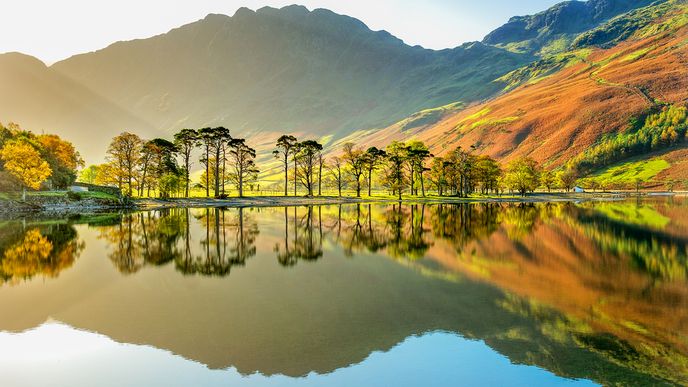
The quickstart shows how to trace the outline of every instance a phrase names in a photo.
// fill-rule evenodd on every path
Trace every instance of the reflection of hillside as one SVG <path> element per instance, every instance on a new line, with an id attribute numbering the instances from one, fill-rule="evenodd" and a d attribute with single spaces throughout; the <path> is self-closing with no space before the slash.
<path id="1" fill-rule="evenodd" d="M 60 272 L 72 266 L 84 247 L 83 243 L 77 240 L 77 232 L 71 225 L 65 224 L 30 225 L 24 226 L 17 222 L 2 227 L 0 233 L 0 281 L 12 284 L 17 284 L 24 280 L 28 280 L 36 276 L 40 276 L 52 278 L 58 277 Z"/>
<path id="2" fill-rule="evenodd" d="M 644 232 L 571 205 L 558 205 L 559 216 L 542 215 L 533 228 L 532 233 L 515 238 L 506 220 L 503 227 L 488 238 L 475 241 L 458 250 L 456 258 L 437 256 L 446 270 L 454 270 L 496 285 L 523 298 L 527 304 L 508 308 L 537 317 L 545 304 L 563 313 L 564 319 L 552 322 L 543 321 L 543 327 L 554 337 L 563 338 L 602 354 L 613 362 L 674 381 L 685 381 L 688 376 L 688 346 L 685 341 L 688 293 L 685 278 L 677 275 L 656 277 L 652 268 L 638 262 L 674 262 L 673 268 L 682 273 L 686 270 L 684 243 L 661 236 L 661 232 Z M 538 210 L 552 214 L 552 206 L 543 206 Z"/>

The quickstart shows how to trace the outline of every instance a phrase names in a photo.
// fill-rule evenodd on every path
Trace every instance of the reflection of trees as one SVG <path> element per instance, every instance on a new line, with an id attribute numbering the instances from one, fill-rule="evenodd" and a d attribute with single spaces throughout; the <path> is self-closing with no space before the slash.
<path id="1" fill-rule="evenodd" d="M 323 256 L 323 238 L 322 207 L 318 207 L 316 216 L 314 206 L 308 206 L 305 210 L 300 212 L 298 207 L 292 207 L 293 216 L 290 222 L 288 208 L 284 208 L 285 233 L 284 235 L 283 244 L 277 244 L 274 249 L 277 254 L 277 258 L 279 263 L 284 266 L 294 266 L 300 260 L 313 261 L 317 260 Z M 290 223 L 294 223 L 291 228 L 292 238 L 290 236 Z"/>
<path id="2" fill-rule="evenodd" d="M 404 206 L 395 204 L 385 212 L 385 221 L 388 232 L 388 238 L 385 244 L 387 253 L 391 256 L 397 258 L 404 258 L 417 259 L 423 257 L 431 245 L 427 238 L 427 230 L 425 224 L 426 205 L 416 205 Z"/>
<path id="3" fill-rule="evenodd" d="M 466 244 L 474 240 L 488 237 L 498 229 L 500 225 L 500 216 L 504 209 L 499 203 L 482 203 L 480 204 L 442 204 L 432 207 L 430 219 L 432 231 L 435 238 L 445 240 L 460 251 Z"/>
<path id="4" fill-rule="evenodd" d="M 521 203 L 504 207 L 501 209 L 504 223 L 510 239 L 515 240 L 519 240 L 528 235 L 532 232 L 536 222 L 538 220 L 542 206 L 537 206 L 531 203 Z"/>
<path id="5" fill-rule="evenodd" d="M 232 210 L 217 208 L 212 209 L 208 208 L 197 218 L 204 227 L 205 237 L 200 242 L 203 251 L 199 254 L 193 254 L 191 247 L 190 234 L 185 233 L 183 254 L 175 260 L 177 269 L 185 274 L 198 274 L 210 276 L 225 276 L 229 274 L 233 266 L 243 266 L 247 260 L 256 254 L 256 247 L 255 242 L 259 232 L 257 223 L 244 213 L 247 211 L 243 208 Z M 187 211 L 186 219 L 187 225 L 189 220 Z"/>
<path id="6" fill-rule="evenodd" d="M 177 208 L 124 215 L 117 226 L 102 228 L 100 237 L 109 242 L 113 249 L 109 256 L 121 273 L 133 273 L 148 265 L 161 266 L 174 261 L 176 269 L 185 274 L 216 275 L 221 276 L 229 274 L 231 267 L 244 264 L 246 260 L 256 254 L 255 240 L 258 233 L 258 225 L 243 213 L 247 210 L 207 209 L 195 216 L 191 216 L 191 209 Z M 194 244 L 191 229 L 193 221 L 202 226 L 204 238 Z"/>
<path id="7" fill-rule="evenodd" d="M 134 273 L 147 265 L 164 265 L 177 258 L 181 253 L 178 243 L 182 233 L 187 226 L 184 216 L 185 209 L 162 209 L 164 210 L 137 213 L 124 215 L 118 225 L 113 227 L 102 228 L 100 237 L 109 242 L 113 249 L 109 256 L 120 272 L 125 273 Z"/>
<path id="8" fill-rule="evenodd" d="M 0 245 L 0 278 L 5 282 L 15 283 L 21 280 L 26 280 L 38 275 L 53 278 L 57 277 L 61 271 L 72 266 L 84 248 L 84 243 L 77 240 L 77 233 L 73 226 L 66 224 L 56 224 L 47 226 L 13 229 L 9 238 L 2 238 Z"/>

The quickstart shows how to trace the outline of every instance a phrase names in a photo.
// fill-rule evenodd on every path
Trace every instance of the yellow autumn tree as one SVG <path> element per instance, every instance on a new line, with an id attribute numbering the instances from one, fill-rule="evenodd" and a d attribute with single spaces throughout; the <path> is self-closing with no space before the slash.
<path id="1" fill-rule="evenodd" d="M 38 189 L 43 182 L 51 175 L 52 171 L 48 163 L 42 159 L 39 153 L 35 148 L 25 141 L 16 140 L 7 143 L 0 151 L 0 158 L 4 163 L 4 169 L 21 182 L 23 186 L 23 199 L 26 200 L 26 188 Z"/>

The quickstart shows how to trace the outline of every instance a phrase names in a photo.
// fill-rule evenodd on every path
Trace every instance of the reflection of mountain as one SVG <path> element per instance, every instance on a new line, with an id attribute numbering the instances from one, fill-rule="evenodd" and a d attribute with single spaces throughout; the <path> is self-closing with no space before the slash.
<path id="1" fill-rule="evenodd" d="M 457 332 L 469 338 L 481 339 L 516 363 L 536 365 L 566 377 L 589 378 L 605 384 L 646 385 L 668 380 L 684 383 L 688 374 L 681 364 L 688 350 L 680 339 L 685 331 L 685 281 L 653 276 L 622 255 L 604 250 L 583 219 L 595 210 L 566 204 L 546 205 L 506 205 L 484 204 L 431 206 L 363 205 L 279 209 L 178 210 L 126 215 L 120 225 L 77 229 L 89 243 L 79 264 L 90 269 L 77 271 L 70 281 L 53 281 L 48 288 L 35 281 L 24 284 L 12 295 L 0 294 L 0 309 L 20 312 L 29 294 L 44 301 L 30 310 L 36 321 L 52 317 L 76 327 L 103 333 L 118 341 L 145 344 L 169 350 L 214 368 L 236 367 L 241 373 L 303 375 L 310 372 L 325 373 L 364 360 L 372 351 L 385 351 L 412 335 L 439 330 Z M 227 278 L 218 278 L 215 272 L 194 271 L 214 278 L 178 275 L 185 259 L 229 263 L 239 255 L 242 268 Z M 130 248 L 132 254 L 122 261 L 135 262 L 136 274 L 123 276 L 99 252 L 108 250 L 111 258 Z M 0 328 L 20 329 L 11 313 L 0 316 Z M 160 251 L 175 257 L 174 261 L 154 259 Z M 298 263 L 320 257 L 315 265 Z M 103 237 L 117 231 L 118 238 Z"/>

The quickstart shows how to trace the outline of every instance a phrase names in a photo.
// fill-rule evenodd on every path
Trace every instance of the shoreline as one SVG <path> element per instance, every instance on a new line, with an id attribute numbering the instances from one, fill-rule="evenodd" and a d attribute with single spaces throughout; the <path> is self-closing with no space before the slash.
<path id="1" fill-rule="evenodd" d="M 351 197 L 323 196 L 319 197 L 287 196 L 260 196 L 240 198 L 217 199 L 209 198 L 171 199 L 166 200 L 154 199 L 140 199 L 134 201 L 140 210 L 150 210 L 168 208 L 196 208 L 219 207 L 236 208 L 259 207 L 285 207 L 319 205 L 360 204 L 394 204 L 398 203 L 407 204 L 459 204 L 482 203 L 534 203 L 557 202 L 605 201 L 614 200 L 622 200 L 630 197 L 624 194 L 585 194 L 563 193 L 543 194 L 535 193 L 524 197 L 516 196 L 492 197 L 471 197 L 467 198 L 451 197 L 419 197 L 398 199 L 386 197 L 365 197 L 361 198 Z"/>
<path id="2" fill-rule="evenodd" d="M 646 193 L 639 197 L 632 193 L 533 193 L 523 197 L 514 195 L 500 196 L 471 197 L 467 198 L 430 196 L 426 197 L 406 197 L 401 200 L 388 197 L 348 197 L 326 196 L 313 197 L 295 196 L 252 196 L 241 198 L 216 199 L 212 198 L 175 198 L 166 200 L 153 198 L 141 199 L 133 199 L 130 204 L 124 205 L 110 201 L 91 200 L 68 202 L 56 202 L 52 201 L 24 203 L 15 201 L 0 200 L 0 217 L 23 215 L 36 215 L 65 216 L 123 211 L 145 211 L 172 208 L 215 208 L 282 207 L 353 204 L 457 204 L 484 203 L 540 203 L 610 201 L 625 200 L 633 198 L 672 197 L 684 197 L 686 193 Z"/>

